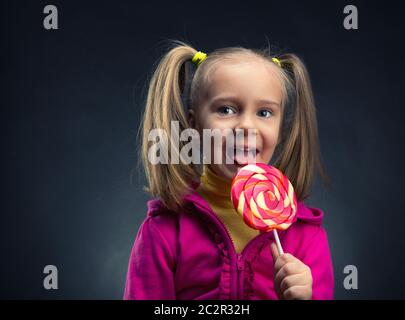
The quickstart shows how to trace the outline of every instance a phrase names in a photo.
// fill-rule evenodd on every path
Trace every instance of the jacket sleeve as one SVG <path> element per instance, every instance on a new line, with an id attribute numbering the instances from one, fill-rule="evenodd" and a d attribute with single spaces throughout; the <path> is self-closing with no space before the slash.
<path id="1" fill-rule="evenodd" d="M 312 278 L 313 278 L 312 299 L 315 300 L 329 300 L 333 299 L 334 289 L 334 276 L 332 262 L 326 232 L 323 227 L 319 226 L 312 239 L 306 248 L 303 260 L 304 263 L 311 268 Z"/>
<path id="2" fill-rule="evenodd" d="M 151 216 L 148 216 L 140 227 L 136 236 L 130 255 L 124 295 L 124 300 L 155 300 L 162 299 L 171 300 L 176 299 L 174 283 L 174 274 L 175 264 L 174 257 L 169 247 L 168 243 L 165 239 Z"/>

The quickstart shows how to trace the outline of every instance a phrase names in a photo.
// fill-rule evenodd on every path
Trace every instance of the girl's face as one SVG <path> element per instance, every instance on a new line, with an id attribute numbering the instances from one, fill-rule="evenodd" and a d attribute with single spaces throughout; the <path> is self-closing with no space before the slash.
<path id="1" fill-rule="evenodd" d="M 281 105 L 283 92 L 278 66 L 256 59 L 246 61 L 220 64 L 211 73 L 206 94 L 200 105 L 195 110 L 190 110 L 190 122 L 201 134 L 203 129 L 221 129 L 219 130 L 232 129 L 236 138 L 235 129 L 243 129 L 242 139 L 234 142 L 237 148 L 246 148 L 250 147 L 248 139 L 248 129 L 255 129 L 253 138 L 256 142 L 256 158 L 254 162 L 269 163 L 278 142 L 282 113 Z M 247 164 L 246 159 L 247 152 L 241 157 L 236 156 L 232 164 L 226 164 L 226 146 L 224 142 L 221 147 L 211 143 L 211 156 L 210 168 L 218 175 L 228 180 L 232 180 L 239 168 Z M 216 153 L 222 153 L 222 164 L 215 164 L 213 160 Z"/>

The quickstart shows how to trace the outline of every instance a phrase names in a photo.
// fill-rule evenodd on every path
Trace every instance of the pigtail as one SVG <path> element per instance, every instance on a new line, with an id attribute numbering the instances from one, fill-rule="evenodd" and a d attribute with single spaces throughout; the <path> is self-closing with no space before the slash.
<path id="1" fill-rule="evenodd" d="M 281 142 L 282 150 L 275 164 L 275 165 L 288 176 L 294 187 L 298 199 L 303 200 L 309 196 L 315 173 L 319 172 L 320 176 L 324 182 L 328 180 L 320 158 L 320 152 L 316 114 L 316 109 L 308 71 L 299 57 L 293 54 L 282 54 L 278 58 L 281 63 L 282 69 L 289 80 L 287 84 L 287 99 L 285 109 L 285 118 L 282 125 L 282 140 Z"/>
<path id="2" fill-rule="evenodd" d="M 178 164 L 171 164 L 171 156 L 179 156 L 179 150 L 183 146 L 180 140 L 180 148 L 173 147 L 171 136 L 171 121 L 179 121 L 179 132 L 174 133 L 178 136 L 181 131 L 189 127 L 187 117 L 186 110 L 188 106 L 184 106 L 183 92 L 187 83 L 190 81 L 190 75 L 186 66 L 197 51 L 181 41 L 173 41 L 176 45 L 167 52 L 160 61 L 157 66 L 150 81 L 143 120 L 142 147 L 142 160 L 149 186 L 143 189 L 155 197 L 160 197 L 161 201 L 170 209 L 176 210 L 182 203 L 182 196 L 191 189 L 190 183 L 198 177 L 198 170 L 191 164 L 185 164 L 180 161 Z M 166 134 L 169 146 L 167 164 L 151 164 L 148 158 L 148 152 L 152 142 L 148 140 L 149 133 L 154 129 L 162 129 Z"/>

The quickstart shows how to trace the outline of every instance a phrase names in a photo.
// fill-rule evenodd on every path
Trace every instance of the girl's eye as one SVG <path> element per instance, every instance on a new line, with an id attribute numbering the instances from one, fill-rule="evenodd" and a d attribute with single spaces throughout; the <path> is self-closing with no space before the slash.
<path id="1" fill-rule="evenodd" d="M 260 110 L 258 113 L 258 116 L 267 118 L 271 117 L 273 113 L 272 112 L 272 111 L 266 109 L 262 109 L 264 110 Z"/>
<path id="2" fill-rule="evenodd" d="M 217 112 L 222 115 L 228 115 L 236 113 L 236 111 L 230 106 L 222 106 L 217 109 Z"/>

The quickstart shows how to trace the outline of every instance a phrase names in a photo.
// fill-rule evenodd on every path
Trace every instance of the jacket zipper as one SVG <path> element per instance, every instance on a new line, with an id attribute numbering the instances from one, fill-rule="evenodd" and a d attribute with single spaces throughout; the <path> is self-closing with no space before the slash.
<path id="1" fill-rule="evenodd" d="M 247 250 L 254 242 L 258 241 L 267 235 L 269 233 L 264 233 L 260 234 L 248 242 L 244 249 L 243 249 L 241 253 L 237 253 L 235 245 L 231 235 L 229 231 L 223 222 L 219 218 L 212 210 L 211 208 L 208 208 L 210 212 L 207 213 L 211 217 L 216 221 L 218 225 L 222 227 L 225 231 L 232 244 L 232 250 L 236 257 L 236 292 L 233 299 L 238 300 L 242 298 L 243 294 L 242 289 L 243 291 L 243 284 L 244 276 L 243 278 L 244 264 L 244 255 L 246 254 Z M 206 213 L 207 209 L 198 204 L 195 204 Z"/>
<path id="2" fill-rule="evenodd" d="M 241 254 L 236 252 L 236 248 L 234 240 L 232 237 L 230 232 L 224 223 L 220 220 L 218 216 L 214 215 L 215 219 L 222 225 L 232 244 L 233 252 L 235 253 L 236 257 L 236 291 L 234 299 L 239 300 L 241 295 L 240 294 L 241 280 L 240 282 L 241 277 L 242 279 L 244 278 L 240 276 L 243 275 L 243 265 L 242 254 Z M 244 249 L 242 252 L 243 253 Z"/>
<path id="3" fill-rule="evenodd" d="M 237 292 L 237 299 L 239 300 L 243 298 L 244 272 L 244 260 L 242 256 L 242 254 L 236 253 L 237 257 L 237 276 L 238 285 Z"/>
<path id="4" fill-rule="evenodd" d="M 243 284 L 244 276 L 243 278 L 244 270 L 244 263 L 243 254 L 244 250 L 247 246 L 243 249 L 241 253 L 237 253 L 235 243 L 228 229 L 222 221 L 216 216 L 221 223 L 222 223 L 225 230 L 231 241 L 233 248 L 234 251 L 236 255 L 236 262 L 237 266 L 236 275 L 237 275 L 236 280 L 237 287 L 236 294 L 236 299 L 239 300 L 243 297 Z"/>

